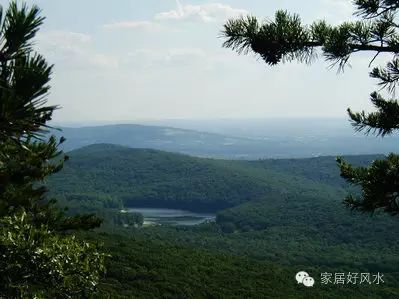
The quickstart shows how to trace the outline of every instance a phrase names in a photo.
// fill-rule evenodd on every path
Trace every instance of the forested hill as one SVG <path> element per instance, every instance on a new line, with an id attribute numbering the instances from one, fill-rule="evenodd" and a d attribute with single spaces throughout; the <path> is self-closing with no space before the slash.
<path id="1" fill-rule="evenodd" d="M 82 148 L 69 153 L 70 159 L 63 170 L 48 181 L 50 187 L 57 195 L 68 200 L 70 204 L 74 202 L 88 206 L 95 206 L 96 202 L 111 207 L 122 205 L 135 206 L 180 208 L 196 211 L 217 211 L 257 199 L 284 194 L 331 199 L 342 198 L 344 193 L 337 183 L 342 184 L 335 166 L 333 157 L 319 158 L 321 162 L 303 164 L 302 160 L 262 160 L 254 162 L 221 160 L 206 159 L 148 149 L 136 149 L 106 144 L 98 144 Z M 328 161 L 323 168 L 317 166 L 324 160 Z M 303 169 L 301 173 L 292 169 Z"/>
<path id="2" fill-rule="evenodd" d="M 288 298 L 298 290 L 293 277 L 297 269 L 309 269 L 313 273 L 350 271 L 355 272 L 384 272 L 386 284 L 371 289 L 363 286 L 358 290 L 339 288 L 324 289 L 323 294 L 318 292 L 324 288 L 319 284 L 304 298 L 352 298 L 368 298 L 397 298 L 399 233 L 397 220 L 386 215 L 371 217 L 357 213 L 353 214 L 341 203 L 347 191 L 337 171 L 334 157 L 324 157 L 313 159 L 285 160 L 235 161 L 198 158 L 154 150 L 136 149 L 106 144 L 97 144 L 70 152 L 70 159 L 61 172 L 51 178 L 48 183 L 63 204 L 76 209 L 111 208 L 120 205 L 134 205 L 217 211 L 216 222 L 190 227 L 157 226 L 126 230 L 120 227 L 114 229 L 119 233 L 126 234 L 122 238 L 96 234 L 93 238 L 104 240 L 111 256 L 107 278 L 101 288 L 112 294 L 156 297 L 170 289 L 175 295 L 180 286 L 185 286 L 184 294 L 194 294 L 204 281 L 209 287 L 201 289 L 205 297 L 209 294 L 230 294 L 224 287 L 228 281 L 239 281 L 233 289 L 242 288 L 241 297 L 254 298 L 264 298 L 271 281 L 293 281 L 294 285 L 282 290 L 276 287 L 276 296 Z M 371 156 L 349 157 L 356 164 L 362 165 L 375 158 Z M 280 273 L 271 272 L 265 261 L 274 263 Z M 181 273 L 182 262 L 190 271 Z M 225 280 L 224 273 L 233 272 L 232 277 Z M 263 282 L 264 276 L 273 275 Z M 287 273 L 285 267 L 293 267 Z M 215 250 L 221 254 L 214 256 Z"/>
<path id="3" fill-rule="evenodd" d="M 291 174 L 292 175 L 304 177 L 315 181 L 328 184 L 333 186 L 347 188 L 348 186 L 347 182 L 340 177 L 340 172 L 337 166 L 336 157 L 334 156 L 325 156 L 319 157 L 297 159 L 266 159 L 254 161 L 246 161 L 241 163 L 247 164 L 252 167 L 268 169 Z M 344 159 L 354 165 L 361 166 L 368 166 L 374 159 L 383 158 L 383 155 L 352 155 L 350 156 L 345 156 Z"/>

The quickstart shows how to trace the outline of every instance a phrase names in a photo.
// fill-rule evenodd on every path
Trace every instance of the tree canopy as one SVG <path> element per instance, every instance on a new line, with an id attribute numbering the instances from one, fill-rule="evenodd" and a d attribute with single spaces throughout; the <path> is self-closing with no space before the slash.
<path id="1" fill-rule="evenodd" d="M 65 139 L 56 140 L 55 136 L 46 140 L 43 134 L 48 128 L 48 122 L 57 106 L 47 105 L 47 98 L 50 86 L 52 66 L 47 63 L 44 57 L 34 51 L 33 40 L 44 20 L 38 7 L 34 5 L 30 8 L 25 4 L 18 5 L 16 1 L 12 1 L 4 14 L 0 7 L 0 257 L 0 297 L 11 298 L 71 298 L 72 296 L 87 297 L 94 291 L 104 268 L 103 264 L 105 255 L 97 251 L 96 246 L 79 240 L 64 231 L 97 227 L 102 221 L 89 215 L 66 217 L 54 205 L 54 201 L 47 198 L 47 190 L 43 185 L 43 180 L 48 176 L 59 171 L 67 157 L 57 148 Z"/>
<path id="2" fill-rule="evenodd" d="M 331 25 L 324 21 L 317 21 L 309 25 L 304 25 L 298 14 L 291 14 L 286 11 L 277 11 L 273 20 L 260 23 L 256 17 L 250 16 L 243 16 L 237 19 L 231 19 L 225 24 L 222 35 L 225 40 L 223 46 L 245 54 L 252 52 L 259 56 L 270 66 L 295 60 L 306 63 L 312 63 L 321 53 L 332 68 L 336 66 L 342 72 L 353 54 L 365 51 L 375 53 L 370 59 L 370 65 L 380 53 L 387 53 L 392 55 L 392 59 L 383 67 L 375 67 L 370 71 L 370 76 L 378 81 L 377 85 L 386 91 L 387 95 L 382 95 L 380 91 L 371 93 L 371 101 L 376 108 L 375 112 L 370 113 L 347 110 L 351 123 L 356 131 L 364 131 L 366 135 L 372 133 L 383 137 L 393 133 L 399 128 L 399 105 L 394 96 L 396 86 L 399 80 L 399 22 L 396 13 L 399 8 L 399 1 L 391 0 L 354 0 L 356 20 L 345 22 L 337 26 Z M 370 167 L 354 167 L 339 157 L 337 159 L 342 175 L 349 183 L 360 186 L 362 191 L 360 195 L 353 194 L 348 196 L 345 201 L 351 208 L 366 212 L 373 212 L 381 209 L 391 214 L 395 215 L 399 213 L 399 157 L 392 153 L 384 160 L 375 160 Z"/>

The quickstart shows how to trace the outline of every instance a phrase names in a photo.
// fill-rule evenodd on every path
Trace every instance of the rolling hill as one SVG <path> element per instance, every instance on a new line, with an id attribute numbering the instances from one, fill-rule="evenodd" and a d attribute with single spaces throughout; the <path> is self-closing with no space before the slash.
<path id="1" fill-rule="evenodd" d="M 67 142 L 63 145 L 65 152 L 93 144 L 106 143 L 127 146 L 133 148 L 148 148 L 181 153 L 194 156 L 215 158 L 236 159 L 283 158 L 298 158 L 333 155 L 359 155 L 364 154 L 387 153 L 394 151 L 399 147 L 399 138 L 388 137 L 383 140 L 375 137 L 343 133 L 339 130 L 335 130 L 336 134 L 323 136 L 311 134 L 307 131 L 299 131 L 295 134 L 286 134 L 285 130 L 275 125 L 264 128 L 266 135 L 245 137 L 241 135 L 237 138 L 231 130 L 228 134 L 212 133 L 207 132 L 169 127 L 126 124 L 124 125 L 109 125 L 92 127 L 70 128 L 65 127 L 60 131 L 54 130 L 51 134 L 67 137 Z M 239 134 L 239 130 L 235 131 Z"/>
<path id="2" fill-rule="evenodd" d="M 196 212 L 203 211 L 218 211 L 267 196 L 285 194 L 327 198 L 331 200 L 343 196 L 343 190 L 299 175 L 295 176 L 264 167 L 259 163 L 263 167 L 253 166 L 248 162 L 206 159 L 148 149 L 133 149 L 120 146 L 105 144 L 98 144 L 85 147 L 68 153 L 71 159 L 65 166 L 62 172 L 52 177 L 48 182 L 50 189 L 60 196 L 66 196 L 68 200 L 86 201 L 93 206 L 96 199 L 128 206 L 178 208 L 185 209 Z"/>
<path id="3" fill-rule="evenodd" d="M 201 288 L 203 298 L 211 294 L 229 294 L 232 298 L 242 296 L 250 298 L 267 297 L 268 287 L 277 281 L 284 282 L 276 287 L 275 297 L 318 298 L 368 298 L 396 298 L 399 293 L 399 255 L 399 224 L 396 218 L 378 214 L 372 217 L 351 212 L 341 204 L 347 187 L 339 177 L 333 157 L 291 160 L 230 161 L 190 157 L 185 155 L 145 149 L 138 149 L 106 144 L 99 144 L 85 147 L 68 153 L 71 158 L 60 173 L 52 177 L 48 183 L 50 189 L 63 204 L 88 211 L 92 208 L 113 208 L 121 206 L 138 205 L 181 208 L 195 210 L 209 210 L 217 212 L 216 223 L 209 223 L 193 227 L 156 226 L 136 229 L 102 228 L 101 231 L 117 233 L 121 236 L 96 233 L 93 238 L 104 242 L 112 257 L 109 261 L 109 271 L 99 288 L 106 294 L 119 295 L 123 298 L 168 294 L 172 297 L 195 297 L 195 290 L 206 282 L 207 288 Z M 288 282 L 298 269 L 306 269 L 319 277 L 322 272 L 341 272 L 384 273 L 385 283 L 380 286 L 339 288 L 334 286 L 326 287 L 319 284 L 313 291 L 304 293 Z M 347 159 L 359 165 L 366 164 L 377 156 L 354 156 Z M 231 290 L 223 289 L 230 279 L 236 283 Z M 268 277 L 267 282 L 262 282 L 263 276 Z"/>
<path id="4" fill-rule="evenodd" d="M 323 157 L 310 159 L 242 161 L 206 159 L 148 149 L 138 149 L 106 144 L 99 144 L 82 148 L 69 153 L 71 158 L 62 171 L 48 180 L 48 185 L 61 204 L 80 211 L 100 210 L 104 208 L 136 207 L 171 208 L 183 209 L 195 212 L 217 212 L 217 222 L 224 231 L 257 231 L 276 227 L 305 228 L 310 232 L 316 231 L 323 239 L 350 239 L 354 240 L 368 239 L 373 236 L 378 236 L 380 232 L 395 231 L 398 223 L 390 217 L 382 215 L 372 218 L 359 214 L 352 214 L 342 205 L 342 200 L 350 189 L 340 177 L 333 157 Z M 347 159 L 358 165 L 366 164 L 377 156 L 354 156 Z M 339 234 L 338 230 L 345 230 L 346 234 Z"/>

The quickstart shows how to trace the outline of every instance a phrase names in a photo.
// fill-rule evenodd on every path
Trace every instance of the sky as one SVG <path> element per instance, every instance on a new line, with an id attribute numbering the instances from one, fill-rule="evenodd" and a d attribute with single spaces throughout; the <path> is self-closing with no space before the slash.
<path id="1" fill-rule="evenodd" d="M 293 63 L 270 67 L 253 55 L 239 55 L 229 49 L 222 48 L 223 39 L 219 36 L 227 19 L 249 14 L 254 15 L 263 20 L 272 19 L 276 10 L 281 9 L 300 14 L 305 23 L 323 19 L 336 24 L 352 18 L 353 8 L 350 0 L 309 0 L 305 1 L 289 0 L 274 1 L 254 0 L 227 0 L 213 1 L 173 0 L 28 0 L 28 5 L 35 4 L 41 8 L 46 20 L 35 41 L 37 51 L 44 55 L 54 66 L 49 103 L 61 106 L 54 116 L 56 122 L 123 121 L 170 119 L 205 119 L 303 117 L 345 117 L 347 109 L 372 111 L 368 95 L 376 89 L 374 81 L 368 77 L 370 54 L 357 56 L 350 60 L 351 65 L 342 75 L 328 68 L 328 63 L 321 60 L 311 65 Z M 0 0 L 0 4 L 6 7 L 9 1 Z M 377 64 L 385 61 L 381 59 Z"/>

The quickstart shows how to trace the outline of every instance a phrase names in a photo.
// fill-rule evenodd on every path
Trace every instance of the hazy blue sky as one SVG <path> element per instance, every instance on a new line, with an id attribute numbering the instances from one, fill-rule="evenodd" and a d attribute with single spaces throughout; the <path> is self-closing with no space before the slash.
<path id="1" fill-rule="evenodd" d="M 374 81 L 368 78 L 368 56 L 357 57 L 351 61 L 352 68 L 348 68 L 344 74 L 337 75 L 335 70 L 328 70 L 328 65 L 322 61 L 309 66 L 294 63 L 271 68 L 251 56 L 239 56 L 230 50 L 221 48 L 223 40 L 218 38 L 224 21 L 228 18 L 243 14 L 250 13 L 261 18 L 272 18 L 276 9 L 286 9 L 300 14 L 306 22 L 323 18 L 336 24 L 352 16 L 351 0 L 309 0 L 305 1 L 289 0 L 275 1 L 253 0 L 222 0 L 218 1 L 170 0 L 37 0 L 26 2 L 38 4 L 47 18 L 37 40 L 37 48 L 55 65 L 50 102 L 62 105 L 62 110 L 56 112 L 55 121 L 134 120 L 176 118 L 196 118 L 305 117 L 309 116 L 344 117 L 347 106 L 357 109 L 370 109 L 368 96 L 374 89 Z M 6 5 L 9 1 L 0 0 L 1 4 Z"/>

